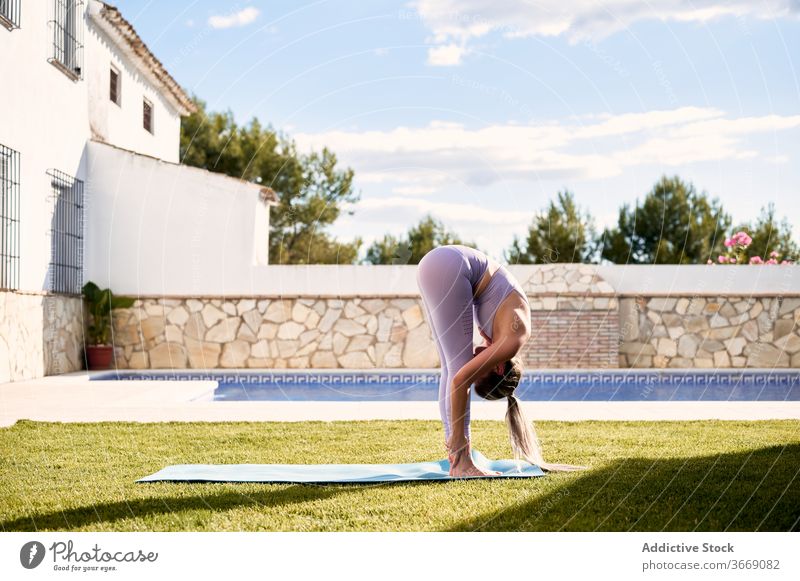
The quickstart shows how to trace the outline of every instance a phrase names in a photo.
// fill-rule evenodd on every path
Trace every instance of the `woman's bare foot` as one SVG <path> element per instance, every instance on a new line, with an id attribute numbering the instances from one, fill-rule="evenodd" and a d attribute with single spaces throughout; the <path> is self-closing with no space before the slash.
<path id="1" fill-rule="evenodd" d="M 449 453 L 450 464 L 449 477 L 456 477 L 481 476 L 495 476 L 501 473 L 497 471 L 488 471 L 480 468 L 475 465 L 471 458 L 469 446 L 467 446 L 454 453 Z"/>

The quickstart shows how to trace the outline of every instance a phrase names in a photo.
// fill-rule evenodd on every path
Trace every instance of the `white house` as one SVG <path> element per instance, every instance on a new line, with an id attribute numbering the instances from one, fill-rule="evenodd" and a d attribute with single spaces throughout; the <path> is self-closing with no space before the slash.
<path id="1" fill-rule="evenodd" d="M 269 206 L 278 202 L 270 188 L 179 164 L 180 119 L 196 110 L 192 101 L 115 7 L 97 0 L 0 0 L 0 226 L 0 382 L 80 369 L 79 350 L 82 345 L 80 289 L 88 279 L 117 291 L 109 265 L 124 262 L 125 252 L 113 258 L 110 249 L 134 246 L 153 256 L 168 247 L 173 264 L 191 263 L 191 255 L 215 253 L 223 234 L 210 227 L 193 247 L 184 243 L 186 218 L 175 220 L 165 233 L 163 216 L 186 216 L 201 204 L 211 213 L 225 212 L 227 221 L 235 225 L 241 243 L 236 249 L 250 265 L 267 264 Z"/>

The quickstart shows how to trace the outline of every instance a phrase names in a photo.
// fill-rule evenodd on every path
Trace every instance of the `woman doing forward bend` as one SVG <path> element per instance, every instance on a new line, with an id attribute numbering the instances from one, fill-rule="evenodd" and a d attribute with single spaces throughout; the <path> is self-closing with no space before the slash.
<path id="1" fill-rule="evenodd" d="M 490 400 L 506 397 L 509 405 L 505 416 L 515 460 L 522 458 L 546 471 L 564 471 L 582 469 L 586 467 L 544 462 L 539 441 L 532 426 L 525 418 L 514 392 L 522 374 L 522 362 L 518 354 L 530 336 L 530 308 L 525 292 L 507 269 L 476 249 L 461 245 L 445 245 L 433 249 L 424 256 L 418 265 L 417 279 L 428 321 L 431 325 L 441 364 L 441 378 L 439 388 L 439 405 L 452 476 L 485 476 L 499 473 L 487 472 L 473 463 L 470 448 L 470 420 L 469 389 L 474 382 L 477 395 Z M 473 316 L 485 343 L 473 350 Z"/>

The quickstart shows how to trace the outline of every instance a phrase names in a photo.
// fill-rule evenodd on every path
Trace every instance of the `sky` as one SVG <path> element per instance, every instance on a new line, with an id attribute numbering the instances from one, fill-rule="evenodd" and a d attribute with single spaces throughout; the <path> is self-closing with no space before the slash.
<path id="1" fill-rule="evenodd" d="M 347 1 L 283 1 L 117 0 L 116 5 L 178 82 L 205 101 L 209 110 L 231 110 L 238 124 L 254 117 L 293 138 L 304 152 L 328 146 L 343 164 L 354 169 L 360 200 L 331 230 L 342 241 L 359 234 L 367 244 L 387 233 L 401 234 L 429 212 L 462 237 L 501 261 L 515 234 L 523 238 L 534 216 L 562 191 L 570 191 L 599 228 L 615 224 L 621 204 L 640 202 L 662 175 L 679 176 L 697 189 L 719 199 L 736 223 L 753 220 L 769 201 L 794 225 L 794 235 L 800 242 L 800 0 L 764 0 L 536 1 L 487 0 Z"/>

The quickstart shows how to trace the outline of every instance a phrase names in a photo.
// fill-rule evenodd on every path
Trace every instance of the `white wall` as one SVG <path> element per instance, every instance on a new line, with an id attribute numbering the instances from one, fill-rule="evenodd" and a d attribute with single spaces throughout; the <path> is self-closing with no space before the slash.
<path id="1" fill-rule="evenodd" d="M 259 215 L 256 189 L 253 185 L 231 186 L 229 177 L 211 176 L 201 170 L 156 162 L 99 144 L 90 145 L 89 167 L 93 180 L 91 184 L 88 278 L 121 294 L 144 296 L 298 296 L 323 297 L 370 296 L 418 296 L 416 266 L 324 265 L 293 266 L 279 265 L 265 266 L 256 259 L 256 236 L 266 250 L 266 228 L 254 227 Z M 660 295 L 727 294 L 746 296 L 757 294 L 800 294 L 800 266 L 751 266 L 593 265 L 593 269 L 619 293 Z M 527 281 L 540 266 L 509 265 L 508 269 L 521 281 Z"/>
<path id="2" fill-rule="evenodd" d="M 2 82 L 0 93 L 0 143 L 20 152 L 20 289 L 44 290 L 50 254 L 50 220 L 53 205 L 48 198 L 52 188 L 46 170 L 53 168 L 84 180 L 86 175 L 82 158 L 88 133 L 88 102 L 85 82 L 72 80 L 46 60 L 51 56 L 53 33 L 48 23 L 52 2 L 22 2 L 21 28 L 10 31 L 0 26 L 0 78 Z"/>
<path id="3" fill-rule="evenodd" d="M 85 77 L 88 88 L 90 122 L 97 135 L 105 141 L 120 147 L 176 163 L 179 157 L 180 115 L 170 102 L 146 79 L 137 66 L 94 22 L 91 18 L 87 18 L 87 28 L 84 40 L 87 59 Z M 120 74 L 121 84 L 121 101 L 119 106 L 109 99 L 110 69 L 113 62 Z M 143 100 L 145 96 L 153 105 L 154 133 L 149 133 L 143 126 Z M 90 1 L 89 5 L 93 10 L 96 4 Z"/>
<path id="4" fill-rule="evenodd" d="M 749 296 L 762 294 L 767 295 L 800 294 L 800 266 L 790 265 L 620 265 L 598 266 L 597 271 L 617 292 L 627 294 L 671 294 L 696 295 L 711 294 Z"/>
<path id="5" fill-rule="evenodd" d="M 266 228 L 256 229 L 256 216 L 268 219 L 260 210 L 259 186 L 196 168 L 168 163 L 92 141 L 88 147 L 88 170 L 90 177 L 87 205 L 87 237 L 85 279 L 116 291 L 134 294 L 205 293 L 223 293 L 246 286 L 254 267 L 258 264 L 256 245 L 267 246 Z"/>
<path id="6" fill-rule="evenodd" d="M 176 162 L 179 155 L 180 118 L 170 103 L 162 97 L 134 66 L 131 60 L 85 17 L 87 8 L 94 2 L 84 2 L 78 22 L 83 26 L 83 80 L 73 80 L 47 61 L 53 48 L 52 14 L 53 1 L 22 2 L 21 28 L 12 30 L 0 28 L 0 144 L 20 152 L 20 238 L 19 289 L 38 291 L 48 289 L 47 272 L 50 260 L 51 180 L 46 174 L 47 169 L 56 169 L 82 180 L 88 187 L 85 151 L 87 142 L 92 136 L 90 125 L 104 139 L 121 147 Z M 122 74 L 122 108 L 109 100 L 109 69 L 113 61 Z M 147 96 L 154 106 L 154 135 L 142 127 L 142 96 Z"/>

